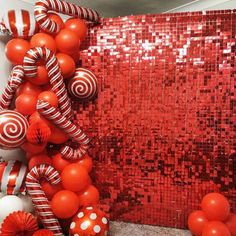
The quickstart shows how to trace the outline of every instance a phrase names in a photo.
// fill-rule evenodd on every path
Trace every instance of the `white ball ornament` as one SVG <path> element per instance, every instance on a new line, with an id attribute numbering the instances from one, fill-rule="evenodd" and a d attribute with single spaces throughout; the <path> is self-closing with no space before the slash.
<path id="1" fill-rule="evenodd" d="M 34 211 L 34 208 L 31 197 L 27 195 L 19 194 L 18 196 L 22 201 L 24 209 L 24 211 L 31 213 L 35 212 Z"/>
<path id="2" fill-rule="evenodd" d="M 19 197 L 12 195 L 6 195 L 0 199 L 0 223 L 2 223 L 5 218 L 11 213 L 15 211 L 23 211 L 24 209 L 23 203 L 21 199 Z"/>

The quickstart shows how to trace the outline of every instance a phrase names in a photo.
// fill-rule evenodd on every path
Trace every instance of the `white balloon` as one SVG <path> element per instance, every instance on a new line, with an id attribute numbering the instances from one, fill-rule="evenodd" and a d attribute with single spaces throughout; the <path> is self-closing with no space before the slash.
<path id="1" fill-rule="evenodd" d="M 23 211 L 24 209 L 22 200 L 18 197 L 13 195 L 7 195 L 0 199 L 0 223 L 2 223 L 5 218 L 11 213 L 17 211 Z"/>
<path id="2" fill-rule="evenodd" d="M 0 199 L 6 195 L 1 192 L 0 193 Z"/>
<path id="3" fill-rule="evenodd" d="M 27 195 L 19 194 L 18 197 L 22 200 L 24 209 L 24 211 L 31 213 L 35 212 L 34 211 L 34 208 L 31 197 Z"/>

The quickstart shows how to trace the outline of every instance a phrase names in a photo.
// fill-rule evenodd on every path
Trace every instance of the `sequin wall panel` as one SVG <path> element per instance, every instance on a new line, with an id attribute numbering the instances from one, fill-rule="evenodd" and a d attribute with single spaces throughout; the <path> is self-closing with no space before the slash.
<path id="1" fill-rule="evenodd" d="M 236 192 L 233 183 L 233 168 L 236 156 L 236 114 L 235 102 L 236 96 L 235 90 L 236 82 L 235 36 L 236 30 L 236 11 L 203 12 L 155 15 L 133 16 L 103 20 L 103 25 L 91 30 L 87 42 L 83 47 L 81 54 L 81 62 L 84 67 L 90 69 L 99 77 L 99 95 L 97 100 L 87 105 L 81 105 L 75 102 L 74 106 L 77 110 L 76 117 L 81 125 L 94 139 L 94 145 L 91 154 L 95 160 L 94 177 L 101 194 L 103 207 L 110 212 L 111 219 L 148 224 L 175 227 L 186 227 L 187 216 L 192 210 L 197 209 L 204 194 L 213 191 L 220 191 L 228 197 L 234 209 Z"/>

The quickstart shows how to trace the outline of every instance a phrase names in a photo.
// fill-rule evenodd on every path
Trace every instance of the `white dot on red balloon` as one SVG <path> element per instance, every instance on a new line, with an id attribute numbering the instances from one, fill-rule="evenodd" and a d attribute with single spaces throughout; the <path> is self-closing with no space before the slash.
<path id="1" fill-rule="evenodd" d="M 101 227 L 99 225 L 95 225 L 93 229 L 95 233 L 99 233 L 101 231 Z"/>
<path id="2" fill-rule="evenodd" d="M 104 217 L 103 216 L 102 221 L 105 225 L 106 224 L 108 223 L 108 220 Z"/>
<path id="3" fill-rule="evenodd" d="M 97 214 L 96 213 L 92 213 L 91 212 L 90 217 L 91 220 L 95 220 L 97 218 Z"/>
<path id="4" fill-rule="evenodd" d="M 77 218 L 81 218 L 85 215 L 84 214 L 83 212 L 79 212 L 77 216 L 79 217 Z"/>
<path id="5" fill-rule="evenodd" d="M 86 207 L 87 210 L 92 210 L 94 208 L 92 207 Z"/>
<path id="6" fill-rule="evenodd" d="M 89 221 L 86 221 L 82 223 L 80 227 L 81 227 L 82 230 L 86 230 L 88 227 L 90 223 Z"/>
<path id="7" fill-rule="evenodd" d="M 70 226 L 70 229 L 74 229 L 76 225 L 75 221 L 74 223 L 73 221 Z"/>

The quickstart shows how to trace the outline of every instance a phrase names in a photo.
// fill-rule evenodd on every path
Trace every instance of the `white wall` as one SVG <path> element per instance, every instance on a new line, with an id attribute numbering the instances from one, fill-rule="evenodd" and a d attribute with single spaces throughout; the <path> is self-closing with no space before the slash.
<path id="1" fill-rule="evenodd" d="M 0 36 L 0 87 L 0 94 L 1 94 L 4 88 L 8 78 L 10 70 L 11 70 L 11 65 L 7 60 L 5 57 L 5 45 L 10 38 L 8 37 L 4 37 Z M 3 14 L 9 10 L 12 9 L 27 9 L 32 11 L 33 9 L 33 5 L 29 4 L 26 3 L 19 0 L 0 0 L 0 18 L 1 20 Z M 5 159 L 15 159 L 22 160 L 22 159 L 24 155 L 21 150 L 11 150 L 13 151 L 5 150 L 0 150 L 0 157 L 2 157 Z"/>

